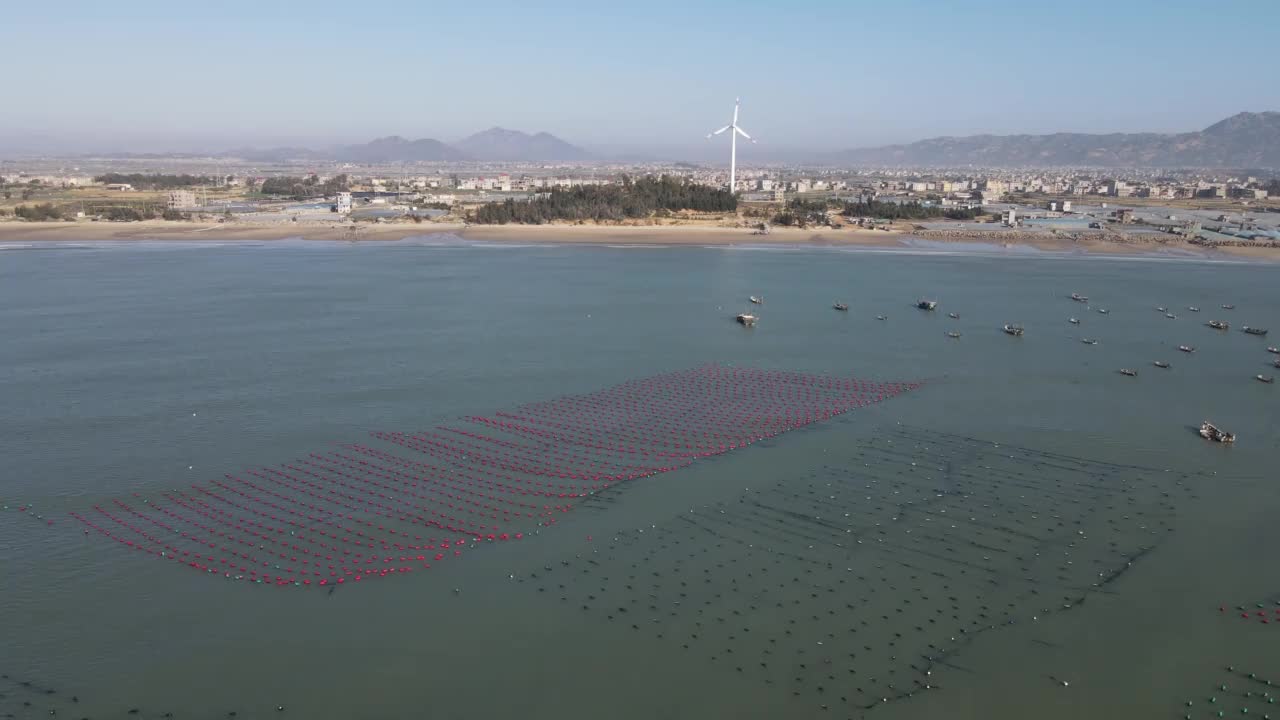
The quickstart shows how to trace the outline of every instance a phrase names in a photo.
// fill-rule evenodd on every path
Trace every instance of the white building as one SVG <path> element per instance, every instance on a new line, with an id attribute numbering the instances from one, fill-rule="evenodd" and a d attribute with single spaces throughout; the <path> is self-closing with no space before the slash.
<path id="1" fill-rule="evenodd" d="M 172 190 L 168 192 L 167 204 L 167 208 L 173 210 L 178 210 L 192 208 L 197 206 L 197 199 L 195 193 L 190 190 Z"/>

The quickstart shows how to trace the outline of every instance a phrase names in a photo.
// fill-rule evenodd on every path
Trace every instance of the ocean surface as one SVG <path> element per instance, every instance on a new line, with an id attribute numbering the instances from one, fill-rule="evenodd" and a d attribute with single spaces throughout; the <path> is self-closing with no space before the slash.
<path id="1" fill-rule="evenodd" d="M 1253 377 L 1278 374 L 1265 347 L 1280 342 L 1280 274 L 1274 266 L 1186 260 L 770 248 L 661 248 L 287 242 L 253 245 L 117 243 L 22 247 L 0 253 L 0 669 L 0 716 L 119 718 L 524 718 L 1155 718 L 1269 714 L 1280 683 L 1280 581 L 1273 558 L 1280 545 L 1280 388 Z M 605 489 L 517 542 L 479 543 L 462 558 L 398 578 L 325 590 L 264 587 L 161 562 L 101 537 L 73 518 L 118 498 L 134 502 L 369 438 L 370 431 L 406 432 L 710 363 L 924 384 L 908 393 L 677 470 Z M 1240 436 L 1233 448 L 1204 442 L 1194 431 L 1207 418 Z M 1243 324 L 1274 328 L 1269 340 L 1241 333 Z M 732 322 L 744 310 L 760 316 L 754 329 Z M 940 301 L 934 313 L 913 307 L 922 296 Z M 1020 339 L 1002 333 L 1005 322 L 1026 326 Z M 1205 327 L 1210 318 L 1230 321 L 1228 333 Z"/>

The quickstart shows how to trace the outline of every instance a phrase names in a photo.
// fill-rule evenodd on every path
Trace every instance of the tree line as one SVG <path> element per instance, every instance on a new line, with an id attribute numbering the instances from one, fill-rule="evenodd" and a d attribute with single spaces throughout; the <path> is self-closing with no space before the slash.
<path id="1" fill-rule="evenodd" d="M 846 202 L 842 214 L 848 217 L 867 217 L 894 220 L 903 219 L 908 220 L 944 217 L 953 220 L 971 220 L 984 213 L 979 209 L 951 208 L 934 205 L 925 205 L 917 201 L 905 203 L 882 202 L 873 199 L 868 201 Z"/>
<path id="2" fill-rule="evenodd" d="M 95 182 L 106 184 L 127 184 L 141 190 L 164 190 L 217 184 L 216 178 L 186 174 L 141 174 L 105 173 L 94 178 Z"/>
<path id="3" fill-rule="evenodd" d="M 646 218 L 660 211 L 734 212 L 737 208 L 737 197 L 725 190 L 665 175 L 658 178 L 647 177 L 634 180 L 625 176 L 620 184 L 563 188 L 558 187 L 528 200 L 508 200 L 481 206 L 470 215 L 469 220 L 482 224 L 542 224 L 554 221 L 613 221 Z"/>
<path id="4" fill-rule="evenodd" d="M 305 177 L 283 176 L 267 178 L 260 187 L 260 192 L 267 195 L 287 196 L 294 199 L 302 199 L 327 196 L 350 190 L 349 177 L 345 174 L 341 174 L 321 182 L 317 175 L 313 174 Z"/>

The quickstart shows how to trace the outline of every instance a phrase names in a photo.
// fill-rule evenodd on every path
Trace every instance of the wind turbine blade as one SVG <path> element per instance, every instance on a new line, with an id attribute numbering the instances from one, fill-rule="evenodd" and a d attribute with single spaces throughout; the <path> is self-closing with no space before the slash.
<path id="1" fill-rule="evenodd" d="M 736 127 L 733 129 L 739 134 L 746 139 L 752 141 L 750 142 L 755 142 L 747 133 L 740 128 Z"/>
<path id="2" fill-rule="evenodd" d="M 708 139 L 713 136 L 721 134 L 727 131 L 733 127 L 732 125 L 727 125 L 707 135 Z"/>

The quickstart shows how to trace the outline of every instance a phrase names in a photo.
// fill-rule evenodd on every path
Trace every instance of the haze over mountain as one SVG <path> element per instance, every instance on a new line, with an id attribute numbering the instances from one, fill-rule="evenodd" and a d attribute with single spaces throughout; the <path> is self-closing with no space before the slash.
<path id="1" fill-rule="evenodd" d="M 1280 168 L 1280 112 L 1242 112 L 1199 131 L 1173 134 L 1147 133 L 1086 134 L 1080 133 L 1058 133 L 1043 135 L 979 135 L 963 137 L 938 137 L 907 144 L 844 151 L 828 158 L 829 163 L 854 165 L 961 166 L 969 165 L 992 167 L 1047 166 L 1177 167 Z"/>
<path id="2" fill-rule="evenodd" d="M 411 140 L 398 136 L 388 136 L 365 143 L 340 147 L 331 155 L 332 159 L 345 162 L 364 163 L 415 162 L 422 161 L 456 161 L 468 159 L 466 154 L 453 147 L 434 139 L 427 138 Z"/>
<path id="3" fill-rule="evenodd" d="M 516 160 L 520 161 L 571 162 L 590 160 L 592 156 L 587 151 L 546 132 L 542 132 L 532 135 L 519 131 L 495 127 L 469 136 L 454 143 L 454 147 L 473 159 L 489 161 Z"/>

